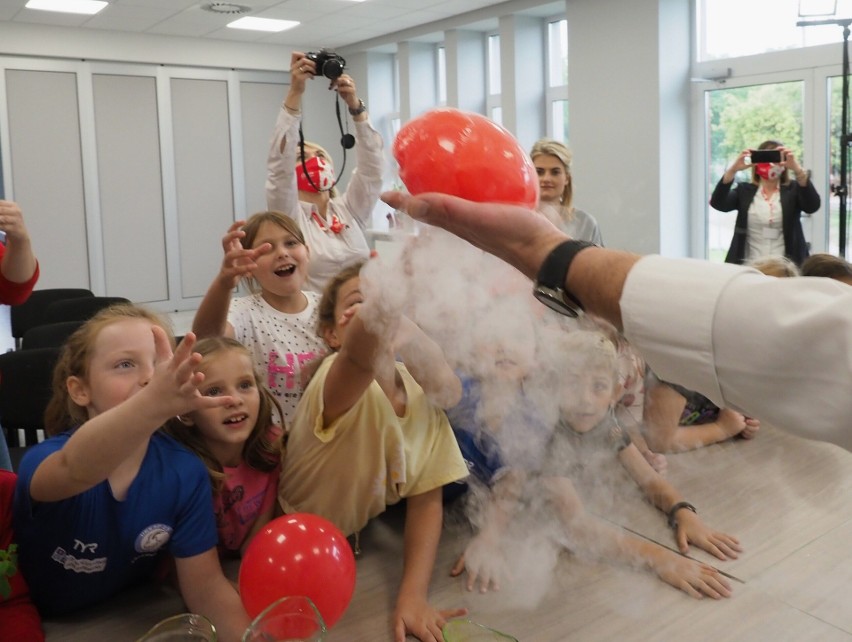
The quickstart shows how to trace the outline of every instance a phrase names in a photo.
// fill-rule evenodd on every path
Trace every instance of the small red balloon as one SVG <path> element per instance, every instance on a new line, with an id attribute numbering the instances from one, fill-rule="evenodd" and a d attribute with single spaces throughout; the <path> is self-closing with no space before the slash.
<path id="1" fill-rule="evenodd" d="M 345 612 L 354 591 L 356 574 L 355 561 L 351 548 L 342 532 L 328 520 L 313 514 L 295 513 L 274 519 L 256 534 L 247 548 L 240 567 L 238 581 L 242 602 L 249 616 L 253 618 L 275 601 L 285 596 L 306 596 L 315 604 L 327 627 L 331 628 Z"/>
<path id="2" fill-rule="evenodd" d="M 414 195 L 426 192 L 440 192 L 479 202 L 493 202 L 517 204 L 535 209 L 538 199 L 538 181 L 535 169 L 527 153 L 507 130 L 482 115 L 449 108 L 440 108 L 428 112 L 411 120 L 402 127 L 394 141 L 393 153 L 400 167 L 400 177 L 409 192 Z"/>

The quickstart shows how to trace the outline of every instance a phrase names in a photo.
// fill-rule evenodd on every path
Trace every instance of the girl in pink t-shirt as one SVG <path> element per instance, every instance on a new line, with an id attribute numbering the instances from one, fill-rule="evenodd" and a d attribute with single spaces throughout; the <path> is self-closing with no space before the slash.
<path id="1" fill-rule="evenodd" d="M 251 353 L 244 345 L 230 338 L 215 337 L 201 340 L 194 349 L 204 356 L 196 370 L 206 376 L 198 389 L 205 396 L 231 396 L 235 402 L 225 406 L 199 410 L 176 417 L 167 424 L 167 432 L 197 454 L 206 464 L 212 481 L 220 550 L 227 554 L 242 554 L 252 536 L 270 520 L 274 511 L 279 477 L 283 430 L 273 422 L 273 412 L 282 413 L 277 403 L 255 370 Z"/>

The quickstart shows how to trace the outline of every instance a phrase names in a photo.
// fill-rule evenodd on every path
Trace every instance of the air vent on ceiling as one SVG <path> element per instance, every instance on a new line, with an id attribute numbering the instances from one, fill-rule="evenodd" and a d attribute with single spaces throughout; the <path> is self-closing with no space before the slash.
<path id="1" fill-rule="evenodd" d="M 213 2 L 202 5 L 201 9 L 209 12 L 221 14 L 234 15 L 243 14 L 251 12 L 252 8 L 248 6 L 225 2 Z"/>

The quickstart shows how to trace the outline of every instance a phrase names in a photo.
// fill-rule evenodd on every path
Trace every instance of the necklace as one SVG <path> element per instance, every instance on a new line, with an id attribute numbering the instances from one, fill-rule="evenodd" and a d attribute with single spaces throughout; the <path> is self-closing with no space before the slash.
<path id="1" fill-rule="evenodd" d="M 326 225 L 315 211 L 312 214 L 312 219 L 316 222 L 320 229 L 320 230 L 324 232 L 329 230 L 335 234 L 340 234 L 346 227 L 334 213 L 332 213 L 331 220 L 331 225 L 327 227 Z"/>

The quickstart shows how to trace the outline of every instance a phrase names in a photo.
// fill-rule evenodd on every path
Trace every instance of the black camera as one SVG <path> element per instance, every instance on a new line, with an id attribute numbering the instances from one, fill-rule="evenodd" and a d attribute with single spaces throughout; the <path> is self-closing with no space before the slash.
<path id="1" fill-rule="evenodd" d="M 752 164 L 763 163 L 779 163 L 784 162 L 784 160 L 781 149 L 767 149 L 765 150 L 750 150 L 750 154 L 749 154 Z"/>
<path id="2" fill-rule="evenodd" d="M 317 74 L 322 75 L 331 80 L 335 80 L 341 76 L 344 70 L 346 64 L 345 59 L 335 52 L 324 49 L 321 49 L 317 52 L 310 52 L 306 53 L 306 58 L 315 62 Z"/>

